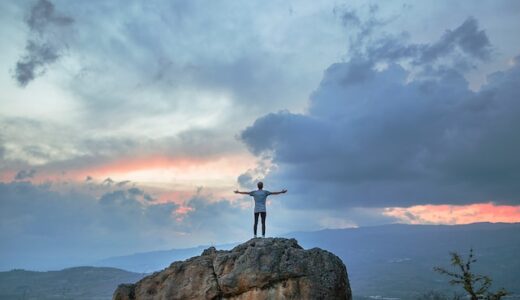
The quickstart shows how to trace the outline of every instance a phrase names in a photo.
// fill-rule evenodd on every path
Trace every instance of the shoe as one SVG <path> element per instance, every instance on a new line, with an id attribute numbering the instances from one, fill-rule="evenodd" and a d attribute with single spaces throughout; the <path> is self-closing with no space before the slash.
<path id="1" fill-rule="evenodd" d="M 257 235 L 254 235 L 254 238 L 257 238 Z"/>

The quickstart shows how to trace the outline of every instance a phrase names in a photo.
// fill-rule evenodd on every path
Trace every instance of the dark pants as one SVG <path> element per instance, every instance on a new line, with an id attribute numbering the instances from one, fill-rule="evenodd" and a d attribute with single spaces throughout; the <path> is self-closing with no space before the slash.
<path id="1" fill-rule="evenodd" d="M 258 219 L 259 215 L 261 216 L 262 224 L 262 235 L 265 236 L 265 228 L 266 212 L 255 212 L 254 215 L 254 233 L 255 237 L 257 235 L 257 231 Z"/>

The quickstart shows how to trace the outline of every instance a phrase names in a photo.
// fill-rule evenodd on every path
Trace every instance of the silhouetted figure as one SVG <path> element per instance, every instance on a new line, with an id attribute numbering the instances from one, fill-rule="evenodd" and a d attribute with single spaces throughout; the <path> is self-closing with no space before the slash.
<path id="1" fill-rule="evenodd" d="M 276 195 L 288 192 L 286 189 L 279 192 L 271 192 L 263 189 L 263 185 L 262 181 L 257 183 L 258 190 L 247 192 L 234 191 L 235 193 L 240 194 L 250 195 L 250 196 L 254 197 L 255 204 L 254 213 L 254 237 L 257 238 L 257 232 L 258 218 L 260 214 L 262 223 L 262 237 L 265 237 L 265 233 L 266 209 L 266 200 L 267 196 L 272 195 Z"/>

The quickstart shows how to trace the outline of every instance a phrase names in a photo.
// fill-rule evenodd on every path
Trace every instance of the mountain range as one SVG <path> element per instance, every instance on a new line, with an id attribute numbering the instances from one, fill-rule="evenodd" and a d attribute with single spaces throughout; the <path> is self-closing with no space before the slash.
<path id="1" fill-rule="evenodd" d="M 472 248 L 478 261 L 473 266 L 473 272 L 490 276 L 493 280 L 492 289 L 504 288 L 513 294 L 513 298 L 520 294 L 520 223 L 476 223 L 465 225 L 412 225 L 396 224 L 368 227 L 341 229 L 330 229 L 311 232 L 293 232 L 283 237 L 294 238 L 306 249 L 316 247 L 327 250 L 339 256 L 346 265 L 354 299 L 419 299 L 431 290 L 448 296 L 463 292 L 461 288 L 449 286 L 449 278 L 432 271 L 435 266 L 450 268 L 450 252 L 457 252 L 465 257 Z M 106 289 L 99 289 L 99 293 L 86 299 L 110 299 L 111 293 L 119 283 L 134 282 L 148 273 L 160 270 L 170 265 L 174 261 L 186 259 L 200 254 L 207 246 L 200 246 L 191 248 L 148 252 L 109 258 L 91 263 L 96 267 L 74 268 L 51 272 L 35 272 L 16 270 L 0 273 L 0 299 L 16 299 L 5 295 L 30 295 L 32 291 L 53 291 L 54 298 L 49 296 L 45 299 L 66 299 L 58 295 L 66 295 L 68 291 L 58 288 L 66 282 L 90 291 L 91 283 L 100 278 L 110 278 L 107 282 Z M 237 244 L 217 245 L 216 249 L 230 249 Z M 84 277 L 69 275 L 84 273 Z M 34 280 L 39 276 L 45 280 Z M 45 289 L 44 285 L 54 287 Z"/>

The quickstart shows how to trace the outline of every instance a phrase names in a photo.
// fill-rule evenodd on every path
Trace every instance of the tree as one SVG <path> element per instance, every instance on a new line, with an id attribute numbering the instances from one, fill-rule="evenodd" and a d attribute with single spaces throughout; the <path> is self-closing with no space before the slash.
<path id="1" fill-rule="evenodd" d="M 501 289 L 495 293 L 489 291 L 492 281 L 490 277 L 483 275 L 474 274 L 471 270 L 471 265 L 477 261 L 473 253 L 473 249 L 470 249 L 469 255 L 467 261 L 464 261 L 462 257 L 458 253 L 454 252 L 450 253 L 451 257 L 451 265 L 458 269 L 459 272 L 452 272 L 440 267 L 434 267 L 435 271 L 453 278 L 449 281 L 451 285 L 461 285 L 469 295 L 471 300 L 478 300 L 482 299 L 489 300 L 499 300 L 508 294 L 506 290 Z"/>

